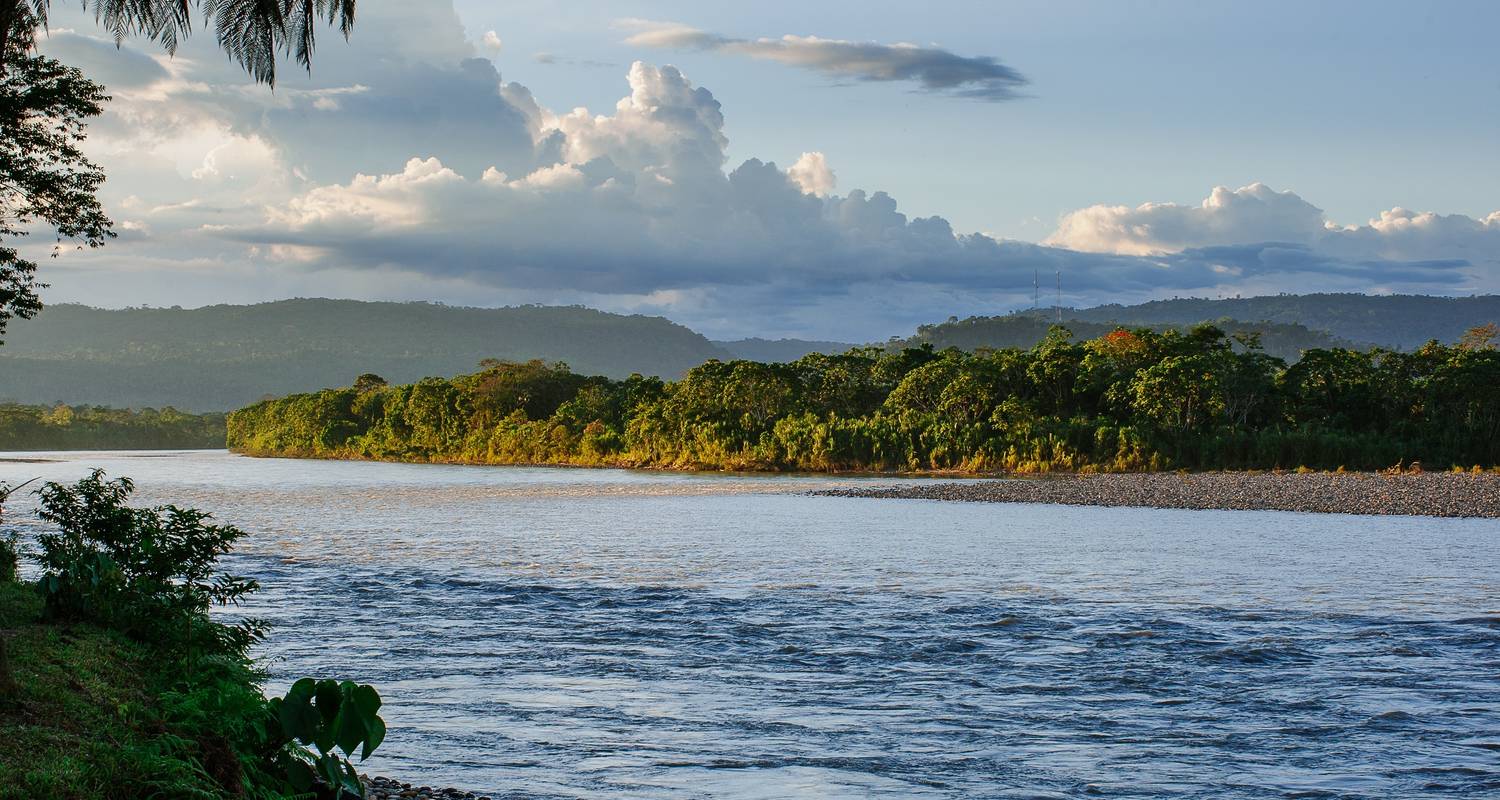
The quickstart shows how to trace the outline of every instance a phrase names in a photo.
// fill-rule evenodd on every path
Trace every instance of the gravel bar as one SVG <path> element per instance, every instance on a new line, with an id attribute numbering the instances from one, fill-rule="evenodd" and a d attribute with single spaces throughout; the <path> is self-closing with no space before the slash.
<path id="1" fill-rule="evenodd" d="M 811 495 L 1007 503 L 1024 503 L 1218 510 L 1274 510 L 1315 513 L 1500 518 L 1500 473 L 1325 473 L 1217 472 L 1209 473 L 1141 473 L 1050 476 L 816 491 Z"/>

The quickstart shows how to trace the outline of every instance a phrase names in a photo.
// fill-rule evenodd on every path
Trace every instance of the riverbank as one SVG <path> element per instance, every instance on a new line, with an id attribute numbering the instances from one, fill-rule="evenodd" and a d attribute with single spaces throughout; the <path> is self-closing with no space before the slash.
<path id="1" fill-rule="evenodd" d="M 366 794 L 365 800 L 492 800 L 488 795 L 483 795 L 454 788 L 436 788 L 408 783 L 385 777 L 363 777 Z"/>
<path id="2" fill-rule="evenodd" d="M 1005 503 L 1023 503 L 1209 510 L 1271 510 L 1318 513 L 1500 518 L 1500 473 L 1357 473 L 1213 472 L 1209 473 L 1141 473 L 1066 475 L 974 482 L 824 490 L 811 493 L 827 496 Z"/>
<path id="3" fill-rule="evenodd" d="M 30 586 L 0 581 L 0 764 L 0 800 L 31 800 L 42 797 L 75 800 L 91 798 L 146 796 L 153 792 L 212 790 L 216 783 L 182 745 L 190 740 L 161 724 L 158 701 L 151 688 L 161 670 L 158 661 L 146 648 L 117 633 L 89 625 L 59 625 L 42 621 L 42 596 Z"/>

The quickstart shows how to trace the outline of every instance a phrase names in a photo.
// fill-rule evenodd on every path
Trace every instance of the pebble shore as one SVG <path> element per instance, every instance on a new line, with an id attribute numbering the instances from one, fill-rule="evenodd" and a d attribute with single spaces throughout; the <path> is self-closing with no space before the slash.
<path id="1" fill-rule="evenodd" d="M 1500 518 L 1500 473 L 1329 473 L 1217 472 L 1213 473 L 1145 473 L 1077 475 L 827 490 L 811 493 L 825 496 L 888 498 L 1007 503 L 1027 503 L 1216 510 L 1273 510 L 1318 513 Z"/>
<path id="2" fill-rule="evenodd" d="M 364 777 L 363 781 L 366 789 L 366 800 L 493 800 L 488 796 L 451 788 L 436 788 L 411 784 L 384 777 Z"/>

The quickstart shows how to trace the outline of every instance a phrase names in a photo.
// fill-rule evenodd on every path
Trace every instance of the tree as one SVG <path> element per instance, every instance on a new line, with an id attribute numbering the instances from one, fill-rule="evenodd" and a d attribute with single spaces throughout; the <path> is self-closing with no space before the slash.
<path id="1" fill-rule="evenodd" d="M 1495 322 L 1471 328 L 1460 338 L 1459 347 L 1466 350 L 1495 350 L 1500 344 L 1500 327 Z"/>
<path id="2" fill-rule="evenodd" d="M 55 258 L 65 239 L 90 247 L 99 247 L 114 233 L 95 192 L 105 178 L 100 168 L 85 157 L 80 149 L 87 120 L 100 114 L 107 97 L 102 86 L 87 79 L 79 70 L 32 52 L 34 40 L 34 17 L 24 9 L 9 16 L 10 32 L 4 51 L 5 72 L 0 78 L 0 238 L 24 237 L 39 223 L 55 228 L 58 246 L 52 251 Z M 0 337 L 11 318 L 31 318 L 41 307 L 35 273 L 38 265 L 12 247 L 0 246 Z"/>
<path id="3" fill-rule="evenodd" d="M 310 71 L 317 24 L 321 21 L 336 25 L 347 39 L 354 23 L 356 0 L 91 0 L 82 0 L 85 8 L 92 6 L 97 21 L 115 37 L 117 43 L 128 37 L 143 37 L 161 44 L 171 54 L 192 31 L 195 10 L 201 14 L 205 28 L 213 27 L 219 46 L 257 81 L 275 86 L 277 56 L 285 54 Z M 51 0 L 0 0 L 0 37 L 15 37 L 17 23 L 28 19 L 45 25 Z M 0 68 L 8 72 L 15 63 L 9 41 L 0 41 L 0 51 L 6 55 Z"/>
<path id="4" fill-rule="evenodd" d="M 353 385 L 354 390 L 359 394 L 364 394 L 384 388 L 388 386 L 388 382 L 385 378 L 373 373 L 365 373 L 358 376 Z"/>
<path id="5" fill-rule="evenodd" d="M 105 176 L 80 150 L 86 121 L 102 113 L 102 104 L 109 99 L 102 86 L 87 79 L 80 71 L 34 53 L 36 27 L 45 25 L 51 0 L 0 0 L 0 239 L 25 236 L 39 223 L 55 228 L 59 249 L 64 239 L 97 248 L 114 235 L 96 193 Z M 97 20 L 120 41 L 129 36 L 142 36 L 162 44 L 171 54 L 192 29 L 195 9 L 215 30 L 219 45 L 256 80 L 274 87 L 277 57 L 284 54 L 310 70 L 318 21 L 336 24 L 347 39 L 354 21 L 355 0 L 92 0 L 82 0 L 85 8 L 92 6 Z M 15 248 L 0 246 L 0 337 L 11 318 L 31 318 L 41 309 L 35 262 L 24 258 Z"/>

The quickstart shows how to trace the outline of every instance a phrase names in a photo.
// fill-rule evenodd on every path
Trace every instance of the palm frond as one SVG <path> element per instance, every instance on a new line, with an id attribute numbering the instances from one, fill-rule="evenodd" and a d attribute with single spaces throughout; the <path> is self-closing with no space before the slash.
<path id="1" fill-rule="evenodd" d="M 278 58 L 283 54 L 310 71 L 316 43 L 316 29 L 320 22 L 336 27 L 347 40 L 355 21 L 356 0 L 83 0 L 85 10 L 92 6 L 97 21 L 119 44 L 128 37 L 141 36 L 157 42 L 172 54 L 193 31 L 193 9 L 200 9 L 223 51 L 257 81 L 274 87 Z M 29 0 L 43 25 L 49 0 Z"/>

